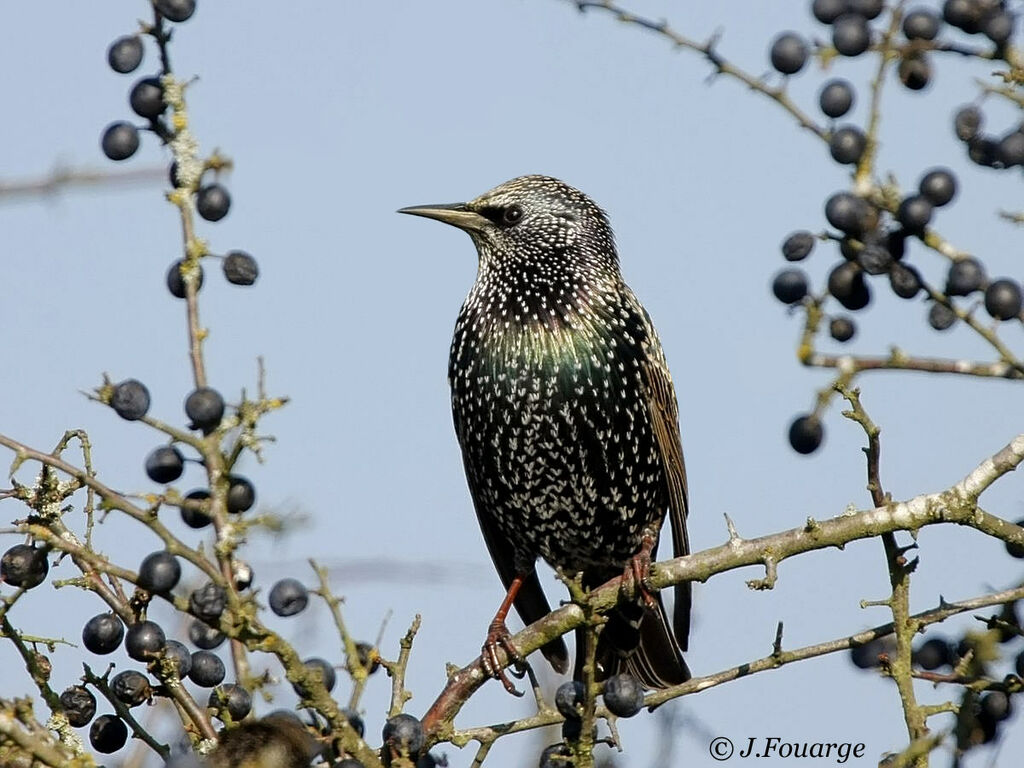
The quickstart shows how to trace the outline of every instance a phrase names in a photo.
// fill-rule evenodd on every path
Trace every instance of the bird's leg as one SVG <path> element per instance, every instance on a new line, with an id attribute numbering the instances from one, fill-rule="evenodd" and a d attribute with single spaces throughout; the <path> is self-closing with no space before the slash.
<path id="1" fill-rule="evenodd" d="M 657 609 L 657 603 L 654 596 L 655 591 L 651 585 L 650 574 L 652 559 L 652 554 L 656 545 L 656 537 L 649 529 L 645 529 L 641 539 L 641 546 L 639 550 L 628 562 L 626 572 L 632 578 L 641 599 L 648 608 Z"/>
<path id="2" fill-rule="evenodd" d="M 490 677 L 500 680 L 507 691 L 517 696 L 524 695 L 514 685 L 502 668 L 498 658 L 498 648 L 503 649 L 511 661 L 518 663 L 523 661 L 522 657 L 511 643 L 511 634 L 506 625 L 505 620 L 523 583 L 524 576 L 520 574 L 516 576 L 509 586 L 506 595 L 489 627 L 481 655 L 484 670 Z"/>

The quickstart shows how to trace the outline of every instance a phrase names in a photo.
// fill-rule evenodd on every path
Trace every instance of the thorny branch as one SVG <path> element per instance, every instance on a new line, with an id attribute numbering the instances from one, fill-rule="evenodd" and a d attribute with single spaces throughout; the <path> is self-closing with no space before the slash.
<path id="1" fill-rule="evenodd" d="M 704 581 L 718 573 L 771 560 L 777 563 L 804 552 L 831 547 L 900 530 L 915 531 L 924 526 L 942 523 L 963 524 L 1011 543 L 1024 544 L 1024 530 L 978 509 L 978 497 L 998 478 L 1015 469 L 1024 459 L 1024 435 L 1020 435 L 947 490 L 919 496 L 904 502 L 888 502 L 876 508 L 823 521 L 810 520 L 803 527 L 754 539 L 745 539 L 732 532 L 726 544 L 685 557 L 656 564 L 652 569 L 652 587 L 660 589 L 685 580 Z M 441 740 L 488 739 L 485 731 L 454 732 L 454 718 L 467 699 L 486 679 L 478 660 L 455 673 L 424 719 L 431 744 Z M 250 618 L 240 627 L 232 625 L 221 627 L 244 641 L 250 650 L 268 651 L 280 657 L 289 679 L 313 691 L 320 676 L 308 673 L 293 649 Z M 584 623 L 586 617 L 579 605 L 568 605 L 556 611 L 518 634 L 512 642 L 526 655 L 552 639 Z M 841 649 L 893 631 L 890 625 L 839 641 L 779 656 L 778 652 L 754 665 L 745 665 L 746 674 L 815 655 Z M 325 692 L 312 695 L 311 702 L 339 733 L 351 732 L 344 748 L 365 761 L 377 759 L 356 736 Z M 912 617 L 912 634 L 930 623 L 958 612 L 1017 598 L 1017 590 L 960 604 L 942 605 L 934 611 Z M 741 673 L 727 671 L 651 695 L 647 703 L 654 704 L 724 682 Z M 617 602 L 621 589 L 629 589 L 616 579 L 591 592 L 588 599 L 596 612 L 606 611 Z M 29 451 L 21 460 L 35 460 L 66 473 L 70 467 L 60 457 Z M 510 732 L 547 724 L 559 716 L 542 712 L 536 719 L 498 728 Z M 94 478 L 89 478 L 102 500 L 109 489 Z M 408 663 L 405 643 L 398 664 Z M 70 466 L 71 477 L 82 478 L 82 472 Z M 9 438 L 0 437 L 0 444 L 11 444 Z M 115 495 L 114 504 L 124 503 Z"/>
<path id="2" fill-rule="evenodd" d="M 914 743 L 928 734 L 926 717 L 917 702 L 913 684 L 912 667 L 912 642 L 917 630 L 910 618 L 910 576 L 916 565 L 916 560 L 908 562 L 905 553 L 907 549 L 898 545 L 893 531 L 881 535 L 892 593 L 886 602 L 892 614 L 896 640 L 896 652 L 889 658 L 885 667 L 896 683 L 903 709 L 910 742 Z M 868 487 L 874 506 L 880 507 L 890 503 L 890 497 L 883 489 L 880 473 L 880 431 L 862 405 L 858 389 L 841 389 L 840 393 L 849 403 L 852 409 L 842 414 L 861 425 L 869 443 L 864 450 L 867 465 Z"/>
<path id="3" fill-rule="evenodd" d="M 777 565 L 789 558 L 806 552 L 833 547 L 842 547 L 851 542 L 897 531 L 916 531 L 925 526 L 943 523 L 964 525 L 1011 543 L 1024 543 L 1024 529 L 981 510 L 977 499 L 990 485 L 1024 461 L 1024 433 L 976 467 L 963 479 L 946 490 L 917 496 L 903 502 L 889 502 L 874 508 L 821 521 L 810 519 L 802 527 L 753 539 L 731 536 L 725 544 L 687 556 L 654 564 L 651 573 L 652 588 L 661 589 L 687 581 L 703 582 L 716 574 L 742 567 L 762 564 L 770 557 Z M 452 674 L 447 685 L 424 716 L 429 744 L 451 739 L 454 733 L 454 720 L 467 700 L 488 679 L 479 658 Z M 577 604 L 562 607 L 517 634 L 511 641 L 524 656 L 584 623 L 584 612 Z M 617 578 L 590 592 L 589 599 L 597 612 L 606 611 L 615 604 L 623 589 L 630 589 Z M 687 684 L 655 694 L 654 704 L 690 691 Z M 500 663 L 507 666 L 510 660 L 499 652 Z"/>
<path id="4" fill-rule="evenodd" d="M 804 364 L 839 370 L 835 383 L 817 396 L 821 408 L 837 390 L 852 404 L 850 415 L 867 433 L 868 484 L 874 508 L 751 540 L 742 539 L 729 521 L 729 542 L 719 547 L 653 566 L 652 585 L 660 589 L 684 581 L 704 581 L 718 573 L 749 565 L 763 565 L 766 578 L 749 581 L 751 588 L 772 588 L 781 562 L 798 554 L 876 536 L 883 539 L 893 589 L 888 601 L 894 622 L 855 635 L 790 651 L 782 649 L 781 626 L 769 656 L 647 696 L 646 703 L 652 706 L 741 677 L 797 661 L 850 648 L 895 633 L 898 650 L 887 666 L 902 695 L 911 746 L 895 760 L 900 765 L 915 765 L 945 734 L 928 735 L 928 716 L 951 710 L 952 705 L 919 706 L 914 699 L 912 677 L 989 689 L 997 682 L 960 674 L 942 675 L 910 670 L 910 642 L 925 627 L 959 613 L 1024 598 L 1022 587 L 909 615 L 909 575 L 913 568 L 893 534 L 939 523 L 963 524 L 1013 544 L 1024 545 L 1023 530 L 981 510 L 976 501 L 988 486 L 1024 461 L 1024 434 L 1018 437 L 948 490 L 894 503 L 884 492 L 880 479 L 878 432 L 849 385 L 860 371 L 894 369 L 1024 379 L 1024 366 L 994 333 L 936 289 L 924 286 L 931 300 L 944 304 L 992 346 L 1001 359 L 994 363 L 916 358 L 895 350 L 888 356 L 833 356 L 816 353 L 812 345 L 823 315 L 819 301 L 810 301 L 798 355 Z M 78 469 L 60 457 L 72 433 L 50 455 L 36 451 L 0 434 L 0 444 L 16 452 L 15 468 L 31 459 L 44 465 L 43 481 L 58 471 L 72 479 L 61 491 L 61 500 L 83 488 L 88 494 L 89 523 L 84 546 L 53 514 L 21 528 L 55 550 L 69 554 L 84 576 L 81 586 L 94 591 L 126 622 L 136 617 L 138 608 L 125 596 L 121 582 L 134 583 L 137 577 L 91 550 L 93 496 L 99 496 L 102 510 L 117 510 L 153 529 L 169 551 L 193 563 L 228 592 L 230 620 L 221 626 L 230 636 L 237 677 L 244 686 L 251 682 L 247 651 L 269 651 L 281 661 L 287 677 L 308 692 L 303 701 L 322 713 L 346 750 L 369 766 L 381 765 L 376 754 L 357 736 L 315 675 L 306 670 L 294 649 L 257 622 L 250 600 L 237 593 L 232 576 L 239 536 L 225 511 L 226 476 L 246 447 L 257 451 L 256 419 L 269 410 L 261 387 L 260 407 L 238 419 L 245 434 L 226 455 L 221 449 L 224 428 L 201 439 L 148 417 L 142 421 L 201 453 L 212 495 L 208 509 L 217 533 L 216 564 L 177 540 L 155 517 L 163 498 L 146 508 L 96 480 L 84 433 L 73 433 L 84 445 L 86 469 Z M 167 195 L 181 214 L 189 351 L 195 386 L 208 384 L 202 347 L 208 331 L 200 324 L 197 296 L 199 262 L 209 251 L 195 232 L 193 193 L 201 171 L 228 165 L 216 155 L 202 162 L 188 127 L 184 82 L 174 79 L 167 50 L 168 37 L 158 13 L 150 32 L 160 45 L 165 100 L 172 108 L 171 127 L 156 125 L 153 130 L 172 147 L 180 186 Z M 475 740 L 480 746 L 473 765 L 479 765 L 498 736 L 560 722 L 561 716 L 539 698 L 537 715 L 504 724 L 455 731 L 454 720 L 465 701 L 486 680 L 478 660 L 456 672 L 425 718 L 430 744 L 445 738 L 460 746 Z M 719 53 L 717 36 L 699 43 L 668 26 L 633 14 L 610 0 L 570 0 L 581 10 L 602 10 L 627 23 L 652 30 L 679 47 L 700 53 L 719 75 L 731 77 L 778 104 L 803 128 L 827 143 L 831 134 L 794 103 L 783 86 L 775 86 L 736 67 Z M 854 189 L 883 211 L 896 212 L 890 189 L 873 181 L 882 82 L 891 63 L 902 54 L 895 39 L 903 3 L 894 8 L 888 30 L 874 49 L 880 56 L 878 73 L 873 81 L 866 150 L 855 171 Z M 526 654 L 579 625 L 588 624 L 614 604 L 624 586 L 616 579 L 587 595 L 586 601 L 561 608 L 517 635 L 513 644 Z M 11 740 L 46 764 L 79 765 L 74 741 L 59 742 L 27 715 L 24 705 L 0 703 L 0 743 Z M 315 565 L 322 596 L 329 607 L 342 640 L 358 696 L 366 674 L 323 570 Z M 16 643 L 51 711 L 60 711 L 37 658 L 9 622 L 8 614 L 20 592 L 0 605 L 4 636 Z M 382 662 L 394 680 L 390 715 L 401 711 L 410 694 L 403 685 L 418 619 L 403 638 L 397 662 Z M 86 680 L 109 698 L 121 717 L 158 753 L 167 753 L 111 695 L 105 680 L 86 668 Z M 187 693 L 173 697 L 209 740 L 215 737 L 208 719 Z M 594 703 L 594 684 L 588 686 L 583 751 L 590 753 L 590 722 L 608 714 Z M 965 255 L 930 229 L 921 242 L 952 261 Z M 917 47 L 988 59 L 992 54 L 952 44 L 916 42 Z M 24 190 L 43 194 L 68 180 L 55 178 Z M 1019 103 L 1019 93 L 1007 88 L 982 86 Z M 36 503 L 28 489 L 17 488 L 11 494 Z M 835 53 L 820 45 L 817 53 L 824 61 Z M 172 599 L 176 609 L 188 612 L 187 604 Z M 588 633 L 592 668 L 594 631 Z"/>
<path id="5" fill-rule="evenodd" d="M 170 498 L 147 497 L 145 507 L 100 482 L 92 469 L 88 441 L 83 433 L 68 433 L 54 452 L 46 454 L 1 435 L 0 444 L 16 453 L 11 475 L 26 461 L 38 461 L 44 468 L 36 489 L 17 485 L 11 492 L 39 513 L 19 527 L 57 551 L 68 553 L 85 578 L 72 582 L 96 592 L 125 623 L 137 621 L 150 596 L 138 603 L 124 594 L 121 582 L 136 582 L 137 574 L 114 565 L 91 548 L 93 497 L 99 497 L 103 511 L 120 511 L 151 529 L 163 542 L 167 551 L 195 565 L 214 584 L 226 592 L 228 605 L 219 628 L 230 637 L 237 682 L 251 688 L 248 651 L 270 652 L 280 661 L 289 680 L 300 685 L 305 694 L 303 698 L 325 718 L 341 748 L 370 768 L 381 765 L 378 756 L 358 735 L 326 691 L 319 675 L 307 669 L 293 647 L 258 623 L 253 598 L 240 595 L 234 581 L 234 553 L 245 529 L 228 519 L 226 504 L 230 470 L 246 446 L 258 453 L 260 439 L 255 433 L 257 419 L 286 401 L 264 397 L 261 372 L 259 403 L 242 402 L 237 422 L 229 418 L 209 434 L 201 438 L 147 416 L 141 421 L 198 452 L 206 469 L 211 498 L 203 511 L 211 517 L 216 532 L 215 563 L 174 536 L 157 517 L 157 509 Z M 202 172 L 230 167 L 230 163 L 216 154 L 200 161 L 197 142 L 190 130 L 185 97 L 186 83 L 172 75 L 168 46 L 170 35 L 159 12 L 154 10 L 154 23 L 142 27 L 160 47 L 162 97 L 170 109 L 169 126 L 162 117 L 151 119 L 150 130 L 170 146 L 174 158 L 176 187 L 167 196 L 180 212 L 183 237 L 182 277 L 185 286 L 188 340 L 194 384 L 198 389 L 208 384 L 202 347 L 207 331 L 200 325 L 197 294 L 200 259 L 208 254 L 206 243 L 197 237 L 195 229 L 195 194 Z M 208 718 L 178 681 L 158 669 L 150 669 L 163 682 L 165 691 L 194 722 L 205 739 L 216 737 Z M 72 494 L 83 487 L 88 492 L 88 522 L 85 545 L 64 525 L 62 503 Z M 86 469 L 82 470 L 60 457 L 71 436 L 77 436 L 83 445 Z M 117 712 L 154 751 L 166 756 L 166 747 L 153 740 L 122 705 Z M 228 458 L 220 448 L 227 431 L 237 425 L 243 427 Z M 87 681 L 111 699 L 104 679 L 86 672 Z M 111 385 L 106 381 L 93 398 L 109 404 Z M 190 613 L 187 599 L 160 596 L 172 602 L 178 611 Z M 55 481 L 55 469 L 71 479 L 62 484 Z M 45 696 L 54 712 L 60 713 L 60 704 Z M 18 634 L 7 634 L 18 645 Z"/>

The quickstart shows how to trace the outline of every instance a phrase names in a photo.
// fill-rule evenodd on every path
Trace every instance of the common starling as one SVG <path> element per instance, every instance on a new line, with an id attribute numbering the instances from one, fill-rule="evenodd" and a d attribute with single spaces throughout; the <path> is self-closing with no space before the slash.
<path id="1" fill-rule="evenodd" d="M 409 207 L 399 212 L 435 219 L 467 231 L 479 251 L 477 278 L 459 314 L 450 353 L 449 374 L 454 422 L 472 497 L 486 544 L 508 593 L 484 643 L 483 659 L 489 672 L 513 690 L 496 661 L 498 644 L 514 655 L 504 619 L 513 602 L 526 625 L 551 611 L 536 574 L 537 557 L 568 574 L 582 573 L 584 587 L 595 587 L 633 567 L 643 577 L 666 515 L 670 521 L 676 557 L 687 553 L 687 492 L 674 389 L 661 346 L 649 316 L 621 276 L 612 232 L 605 213 L 585 194 L 554 178 L 532 174 L 509 181 L 467 203 Z M 688 583 L 675 587 L 674 622 L 670 625 L 659 596 L 619 605 L 600 634 L 597 648 L 598 680 L 627 670 L 648 687 L 662 688 L 685 681 L 690 675 L 680 652 L 687 645 L 691 596 Z M 557 671 L 568 671 L 568 652 L 561 637 L 541 649 Z M 577 631 L 576 676 L 581 674 L 582 635 Z"/>
<path id="2" fill-rule="evenodd" d="M 201 768 L 306 768 L 312 759 L 321 752 L 321 746 L 299 719 L 292 712 L 283 711 L 270 714 L 259 720 L 249 720 L 230 730 L 221 732 L 219 745 L 208 757 L 206 763 L 200 763 Z"/>

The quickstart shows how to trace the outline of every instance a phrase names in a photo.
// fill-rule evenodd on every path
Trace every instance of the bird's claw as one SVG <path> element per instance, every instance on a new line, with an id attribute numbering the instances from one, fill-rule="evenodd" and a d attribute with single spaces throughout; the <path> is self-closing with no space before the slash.
<path id="1" fill-rule="evenodd" d="M 654 545 L 653 537 L 645 536 L 640 549 L 630 560 L 626 570 L 633 582 L 640 598 L 648 609 L 656 609 L 658 605 L 655 597 L 656 591 L 651 582 L 651 569 L 652 559 L 651 555 Z"/>
<path id="2" fill-rule="evenodd" d="M 511 634 L 504 622 L 496 621 L 490 625 L 481 654 L 482 664 L 485 674 L 494 679 L 500 680 L 503 686 L 507 692 L 520 698 L 525 694 L 518 690 L 509 678 L 498 657 L 499 649 L 504 651 L 511 662 L 517 665 L 523 663 L 523 658 L 511 641 Z M 512 672 L 517 677 L 522 679 L 523 673 Z"/>

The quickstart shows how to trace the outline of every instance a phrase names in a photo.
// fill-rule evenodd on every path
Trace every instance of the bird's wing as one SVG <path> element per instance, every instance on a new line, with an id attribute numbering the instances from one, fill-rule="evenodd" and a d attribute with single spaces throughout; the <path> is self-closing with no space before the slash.
<path id="1" fill-rule="evenodd" d="M 688 510 L 687 481 L 678 420 L 678 407 L 673 384 L 658 341 L 651 329 L 651 346 L 641 362 L 652 427 L 660 454 L 669 496 L 669 513 L 673 542 L 673 553 L 676 558 L 690 553 L 686 521 Z M 690 620 L 691 588 L 689 581 L 674 587 L 675 603 L 673 622 L 676 638 L 682 650 L 687 650 Z"/>
<path id="2" fill-rule="evenodd" d="M 539 581 L 536 568 L 531 565 L 526 572 L 517 566 L 514 550 L 498 530 L 493 516 L 488 509 L 476 482 L 474 469 L 468 456 L 463 452 L 465 473 L 484 540 L 492 560 L 507 592 L 516 575 L 523 575 L 523 581 L 514 602 L 515 607 L 525 625 L 529 625 L 550 613 L 551 609 Z M 560 636 L 542 647 L 541 651 L 558 673 L 568 672 L 569 660 L 567 646 Z M 462 444 L 462 436 L 456 419 L 456 431 Z"/>

